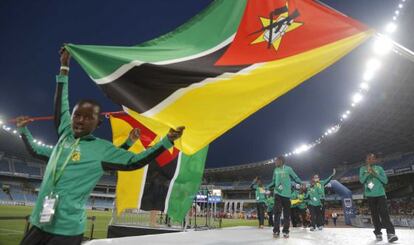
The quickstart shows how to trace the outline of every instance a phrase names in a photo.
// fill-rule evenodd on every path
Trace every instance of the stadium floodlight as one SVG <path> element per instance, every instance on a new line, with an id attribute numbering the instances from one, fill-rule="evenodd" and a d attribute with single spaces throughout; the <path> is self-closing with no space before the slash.
<path id="1" fill-rule="evenodd" d="M 0 125 L 3 125 L 4 123 L 1 119 L 0 121 Z"/>
<path id="2" fill-rule="evenodd" d="M 399 4 L 398 6 L 401 10 L 403 8 L 403 4 Z"/>
<path id="3" fill-rule="evenodd" d="M 17 130 L 13 130 L 13 134 L 17 134 Z"/>
<path id="4" fill-rule="evenodd" d="M 349 109 L 348 111 L 347 109 L 346 114 L 349 115 L 350 113 Z"/>
<path id="5" fill-rule="evenodd" d="M 395 13 L 397 15 L 399 15 L 400 12 L 398 11 L 400 10 L 396 10 Z"/>
<path id="6" fill-rule="evenodd" d="M 356 107 L 354 106 L 357 104 L 353 103 L 351 105 L 352 107 Z"/>
<path id="7" fill-rule="evenodd" d="M 360 88 L 363 90 L 367 91 L 369 88 L 369 87 L 368 83 L 363 82 L 363 83 L 360 84 Z"/>
<path id="8" fill-rule="evenodd" d="M 397 25 L 393 22 L 391 22 L 387 24 L 385 28 L 386 32 L 390 33 L 394 33 L 396 31 L 397 27 Z"/>
<path id="9" fill-rule="evenodd" d="M 347 114 L 343 114 L 342 117 L 344 119 L 345 119 L 349 116 Z"/>
<path id="10" fill-rule="evenodd" d="M 311 146 L 304 144 L 303 143 L 300 147 L 296 148 L 296 151 L 295 149 L 296 154 L 300 154 L 300 153 L 308 151 L 311 147 Z"/>
<path id="11" fill-rule="evenodd" d="M 396 16 L 393 16 L 393 17 L 394 22 L 397 18 Z"/>
<path id="12" fill-rule="evenodd" d="M 366 64 L 367 69 L 372 71 L 376 71 L 381 67 L 381 63 L 378 59 L 374 58 L 372 58 L 368 60 Z"/>
<path id="13" fill-rule="evenodd" d="M 363 98 L 363 97 L 360 93 L 356 93 L 352 98 L 353 102 L 356 104 L 360 102 Z"/>
<path id="14" fill-rule="evenodd" d="M 37 143 L 37 140 L 35 139 L 34 138 L 33 143 Z"/>
<path id="15" fill-rule="evenodd" d="M 40 140 L 36 143 L 39 145 L 43 144 L 42 143 Z"/>
<path id="16" fill-rule="evenodd" d="M 365 81 L 369 81 L 373 79 L 374 75 L 374 71 L 372 70 L 367 70 L 363 75 L 363 80 Z"/>
<path id="17" fill-rule="evenodd" d="M 393 46 L 392 41 L 387 37 L 381 36 L 376 39 L 373 46 L 374 51 L 376 54 L 383 55 L 388 54 L 391 50 Z"/>

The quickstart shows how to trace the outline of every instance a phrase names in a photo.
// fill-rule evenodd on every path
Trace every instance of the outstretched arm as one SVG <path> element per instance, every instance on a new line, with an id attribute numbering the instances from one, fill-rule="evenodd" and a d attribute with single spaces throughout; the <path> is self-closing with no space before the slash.
<path id="1" fill-rule="evenodd" d="M 134 144 L 140 137 L 140 132 L 139 128 L 135 128 L 131 130 L 128 137 L 124 143 L 119 146 L 119 148 L 121 148 L 127 150 L 134 145 Z"/>
<path id="2" fill-rule="evenodd" d="M 16 125 L 24 143 L 26 148 L 32 156 L 38 159 L 46 161 L 50 158 L 52 151 L 53 150 L 48 147 L 42 146 L 34 142 L 34 139 L 27 126 L 32 120 L 28 118 L 30 117 L 25 116 L 21 116 L 16 118 Z"/>
<path id="3" fill-rule="evenodd" d="M 290 177 L 297 183 L 301 184 L 302 181 L 301 180 L 293 170 L 294 169 L 290 168 L 289 173 Z"/>
<path id="4" fill-rule="evenodd" d="M 336 169 L 334 167 L 332 174 L 327 178 L 323 180 L 322 181 L 323 185 L 326 186 L 332 179 L 336 173 Z"/>
<path id="5" fill-rule="evenodd" d="M 104 170 L 122 170 L 126 171 L 138 169 L 144 167 L 166 150 L 172 147 L 175 140 L 181 137 L 184 127 L 180 127 L 176 129 L 178 130 L 171 129 L 167 136 L 165 137 L 159 142 L 153 146 L 138 154 L 134 154 L 123 149 L 120 149 L 110 144 L 106 150 L 105 148 L 105 154 L 102 159 L 102 166 Z"/>
<path id="6" fill-rule="evenodd" d="M 70 131 L 71 131 L 71 120 L 69 107 L 68 92 L 68 76 L 70 59 L 70 55 L 68 51 L 63 47 L 60 50 L 60 61 L 61 65 L 59 74 L 56 78 L 57 85 L 56 86 L 54 109 L 54 115 L 55 125 L 58 135 L 59 136 Z"/>

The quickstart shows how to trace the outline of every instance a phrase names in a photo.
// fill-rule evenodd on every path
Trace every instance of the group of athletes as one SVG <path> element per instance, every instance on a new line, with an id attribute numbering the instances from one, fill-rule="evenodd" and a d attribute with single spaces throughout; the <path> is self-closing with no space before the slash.
<path id="1" fill-rule="evenodd" d="M 281 156 L 275 159 L 275 167 L 271 184 L 265 185 L 259 177 L 256 177 L 251 184 L 251 189 L 255 191 L 256 202 L 257 206 L 257 215 L 259 222 L 259 228 L 264 228 L 265 211 L 266 209 L 269 220 L 269 225 L 273 227 L 273 238 L 280 238 L 280 227 L 282 226 L 282 234 L 284 238 L 289 238 L 289 230 L 291 221 L 293 227 L 297 227 L 300 223 L 304 229 L 309 227 L 310 231 L 323 230 L 325 222 L 325 187 L 337 173 L 334 168 L 332 175 L 321 181 L 318 174 L 313 175 L 309 183 L 302 181 L 290 166 L 285 165 L 285 157 Z M 386 200 L 385 190 L 384 186 L 388 183 L 388 179 L 382 167 L 378 165 L 379 161 L 374 153 L 368 153 L 366 156 L 366 164 L 360 168 L 359 178 L 360 182 L 364 187 L 364 195 L 367 199 L 369 207 L 371 212 L 372 222 L 375 228 L 374 233 L 377 241 L 383 240 L 381 229 L 385 228 L 387 232 L 387 241 L 393 242 L 398 240 L 394 227 L 390 219 L 387 207 Z M 310 225 L 306 217 L 308 209 L 310 216 Z"/>

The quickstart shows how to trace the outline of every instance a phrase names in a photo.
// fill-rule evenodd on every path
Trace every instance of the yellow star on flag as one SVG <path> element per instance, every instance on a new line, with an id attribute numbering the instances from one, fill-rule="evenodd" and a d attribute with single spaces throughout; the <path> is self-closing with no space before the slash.
<path id="1" fill-rule="evenodd" d="M 292 31 L 298 28 L 304 24 L 300 22 L 292 22 L 283 33 L 280 33 L 280 36 L 276 38 L 276 39 L 272 41 L 272 45 L 276 51 L 277 51 L 280 45 L 282 38 L 283 37 L 285 33 Z M 263 31 L 263 32 L 258 38 L 254 40 L 251 44 L 255 44 L 263 42 L 268 42 L 268 36 L 270 31 L 267 29 Z M 261 22 L 263 27 L 266 27 L 270 25 L 270 19 L 262 17 L 260 17 Z M 277 19 L 272 22 L 277 22 L 288 17 L 288 12 L 282 13 L 284 14 L 279 15 Z M 273 30 L 275 28 L 272 28 L 272 32 Z M 275 35 L 275 33 L 272 34 Z"/>

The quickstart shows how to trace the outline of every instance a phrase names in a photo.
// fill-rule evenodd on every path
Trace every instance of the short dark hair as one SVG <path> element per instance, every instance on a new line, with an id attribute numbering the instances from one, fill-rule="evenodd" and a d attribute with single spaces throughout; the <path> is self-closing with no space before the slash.
<path id="1" fill-rule="evenodd" d="M 277 159 L 281 160 L 283 164 L 284 164 L 286 160 L 284 156 L 278 156 Z"/>
<path id="2" fill-rule="evenodd" d="M 78 101 L 75 106 L 79 106 L 85 104 L 91 104 L 93 106 L 98 107 L 98 113 L 102 112 L 101 111 L 101 107 L 102 108 L 100 103 L 92 99 L 82 99 Z"/>

